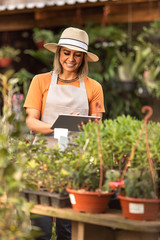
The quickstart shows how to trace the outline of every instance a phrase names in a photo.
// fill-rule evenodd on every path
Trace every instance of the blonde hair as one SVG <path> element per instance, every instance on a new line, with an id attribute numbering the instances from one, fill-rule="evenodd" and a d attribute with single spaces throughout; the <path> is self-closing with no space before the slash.
<path id="1" fill-rule="evenodd" d="M 59 60 L 60 58 L 60 52 L 61 48 L 62 47 L 58 46 L 55 54 L 53 66 L 54 70 L 56 74 L 59 74 L 63 72 L 63 69 L 61 65 Z M 88 54 L 84 53 L 84 57 L 81 65 L 78 70 L 79 78 L 83 78 L 87 77 L 88 73 L 88 64 L 87 55 Z"/>

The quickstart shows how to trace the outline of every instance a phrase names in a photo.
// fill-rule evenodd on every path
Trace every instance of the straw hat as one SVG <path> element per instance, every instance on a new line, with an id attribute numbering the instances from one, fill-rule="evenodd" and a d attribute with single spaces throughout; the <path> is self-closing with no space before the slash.
<path id="1" fill-rule="evenodd" d="M 70 27 L 68 28 L 67 28 L 63 31 L 59 40 L 58 44 L 54 43 L 50 43 L 44 44 L 44 47 L 49 50 L 55 53 L 58 46 L 62 46 L 70 49 L 79 51 L 84 52 L 87 54 L 88 61 L 91 62 L 96 62 L 99 60 L 98 56 L 90 52 L 88 52 L 88 45 L 89 41 L 88 34 L 83 30 L 76 28 Z"/>

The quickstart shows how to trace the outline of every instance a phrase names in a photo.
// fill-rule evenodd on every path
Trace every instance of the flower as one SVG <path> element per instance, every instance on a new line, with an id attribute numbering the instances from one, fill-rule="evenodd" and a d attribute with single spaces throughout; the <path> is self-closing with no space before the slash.
<path id="1" fill-rule="evenodd" d="M 119 181 L 115 182 L 111 182 L 108 184 L 113 190 L 117 190 L 116 189 L 124 186 L 124 181 Z"/>

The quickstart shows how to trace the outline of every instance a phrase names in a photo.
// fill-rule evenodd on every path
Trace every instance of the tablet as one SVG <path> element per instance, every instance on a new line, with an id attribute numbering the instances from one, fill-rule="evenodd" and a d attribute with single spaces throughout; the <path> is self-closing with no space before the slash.
<path id="1" fill-rule="evenodd" d="M 70 131 L 80 131 L 79 126 L 83 122 L 84 124 L 88 123 L 89 120 L 94 121 L 97 119 L 100 120 L 100 117 L 94 116 L 88 116 L 78 115 L 62 114 L 63 115 L 59 115 L 55 122 L 53 124 L 51 128 L 51 129 L 58 128 L 65 128 L 69 130 Z"/>

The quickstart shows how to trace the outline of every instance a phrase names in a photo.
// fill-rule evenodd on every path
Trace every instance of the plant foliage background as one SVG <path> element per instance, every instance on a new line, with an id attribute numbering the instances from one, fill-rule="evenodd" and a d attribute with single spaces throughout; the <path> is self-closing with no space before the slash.
<path id="1" fill-rule="evenodd" d="M 89 63 L 89 76 L 100 82 L 103 88 L 106 112 L 104 115 L 104 119 L 109 118 L 113 119 L 118 116 L 123 114 L 137 117 L 138 119 L 142 119 L 141 108 L 144 105 L 150 105 L 154 108 L 159 102 L 160 93 L 159 89 L 160 75 L 159 61 L 160 57 L 159 44 L 159 30 L 160 21 L 157 20 L 138 30 L 134 30 L 129 36 L 128 31 L 128 27 L 126 24 L 106 25 L 103 27 L 100 25 L 89 23 L 83 27 L 88 33 L 90 40 L 89 51 L 93 52 L 99 56 L 99 62 L 95 63 Z M 29 64 L 24 68 L 24 63 L 22 69 L 17 69 L 16 74 L 20 80 L 21 91 L 26 95 L 32 77 L 36 74 L 49 71 L 53 69 L 53 60 L 54 54 L 43 48 L 38 48 L 36 44 L 37 39 L 43 39 L 47 42 L 57 42 L 62 32 L 67 26 L 63 28 L 51 29 L 34 29 L 31 33 L 32 48 L 28 48 L 23 51 L 23 59 L 26 59 Z M 124 89 L 123 84 L 128 81 L 134 83 L 133 87 L 129 90 Z M 155 117 L 155 121 L 159 117 L 158 112 Z M 35 66 L 33 70 L 33 65 Z"/>

